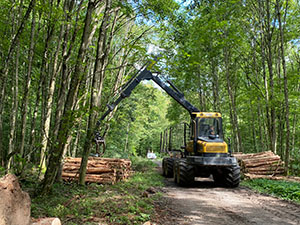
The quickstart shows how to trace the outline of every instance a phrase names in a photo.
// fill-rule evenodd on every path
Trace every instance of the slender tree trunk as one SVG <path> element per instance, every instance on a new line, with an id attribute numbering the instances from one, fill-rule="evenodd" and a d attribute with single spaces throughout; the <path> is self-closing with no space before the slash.
<path id="1" fill-rule="evenodd" d="M 12 56 L 12 54 L 17 46 L 18 46 L 18 42 L 20 37 L 23 32 L 26 23 L 31 13 L 31 12 L 35 5 L 35 0 L 31 0 L 24 16 L 20 23 L 20 24 L 16 32 L 12 38 L 12 40 L 9 47 L 8 53 L 3 64 L 0 66 L 0 118 L 0 152 L 4 152 L 3 145 L 3 126 L 2 128 L 3 120 L 3 109 L 6 95 L 5 93 L 7 82 L 8 75 L 9 71 L 9 66 Z"/>
<path id="2" fill-rule="evenodd" d="M 36 19 L 35 18 L 35 11 L 33 8 L 32 16 L 31 33 L 30 42 L 30 46 L 28 54 L 28 69 L 25 83 L 24 84 L 24 91 L 22 109 L 22 114 L 21 133 L 21 140 L 20 149 L 19 151 L 22 156 L 24 155 L 24 149 L 26 132 L 27 122 L 28 100 L 29 92 L 31 85 L 31 81 L 32 67 L 34 54 L 35 40 Z"/>
<path id="3" fill-rule="evenodd" d="M 271 28 L 271 24 L 270 5 L 270 1 L 268 0 L 266 2 L 266 36 L 267 44 L 266 42 L 267 52 L 267 60 L 269 76 L 269 83 L 270 93 L 269 100 L 267 104 L 270 105 L 270 123 L 269 132 L 270 132 L 271 150 L 274 152 L 278 151 L 277 150 L 277 145 L 276 122 L 276 114 L 275 107 L 273 102 L 274 98 L 274 83 L 273 62 L 272 41 L 272 36 L 273 36 Z"/>
<path id="4" fill-rule="evenodd" d="M 225 70 L 227 85 L 227 91 L 229 96 L 230 102 L 230 109 L 231 113 L 230 114 L 232 118 L 231 120 L 232 122 L 236 146 L 235 144 L 236 149 L 235 150 L 239 152 L 243 152 L 243 150 L 240 132 L 238 122 L 236 106 L 235 97 L 232 88 L 232 83 L 230 79 L 230 69 L 229 64 L 230 56 L 227 48 L 225 48 L 224 51 L 225 58 L 225 62 L 226 72 Z"/>
<path id="5" fill-rule="evenodd" d="M 7 166 L 8 170 L 11 170 L 13 156 L 13 152 L 15 152 L 16 140 L 16 124 L 18 112 L 18 90 L 19 86 L 18 82 L 19 76 L 19 65 L 20 53 L 19 42 L 17 42 L 16 56 L 15 73 L 14 85 L 12 89 L 13 95 L 13 103 L 11 117 L 11 125 L 10 132 L 9 147 L 8 152 L 10 156 L 8 159 L 8 164 Z"/>
<path id="6" fill-rule="evenodd" d="M 49 138 L 50 140 L 50 127 L 51 117 L 53 105 L 52 106 L 54 94 L 56 81 L 58 73 L 59 73 L 59 57 L 62 43 L 62 39 L 64 35 L 65 29 L 65 24 L 62 24 L 60 28 L 60 33 L 57 42 L 57 46 L 54 58 L 52 73 L 48 90 L 48 94 L 46 104 L 46 106 L 44 110 L 45 112 L 45 118 L 43 126 L 42 124 L 43 129 L 42 144 L 40 162 L 39 167 L 43 170 L 47 169 L 46 168 L 46 154 Z M 66 11 L 67 0 L 65 2 L 64 10 L 65 9 Z M 42 177 L 39 178 L 42 179 Z"/>
<path id="7" fill-rule="evenodd" d="M 71 152 L 71 157 L 76 157 L 78 147 L 80 135 L 80 133 L 81 132 L 77 131 L 76 137 L 74 143 L 74 145 L 72 146 L 74 146 Z M 80 129 L 76 129 L 78 130 Z M 79 126 L 80 128 L 80 125 Z"/>
<path id="8" fill-rule="evenodd" d="M 251 102 L 251 100 L 249 103 L 252 117 L 252 132 L 254 147 L 253 151 L 256 152 L 258 152 L 258 149 L 256 137 L 257 136 L 256 133 L 256 125 L 255 120 L 257 116 L 256 115 L 255 110 L 254 110 L 252 105 Z"/>
<path id="9" fill-rule="evenodd" d="M 128 150 L 128 143 L 129 137 L 130 125 L 130 121 L 127 125 L 126 133 L 125 146 L 124 152 L 127 152 Z"/>
<path id="10" fill-rule="evenodd" d="M 285 45 L 284 38 L 284 33 L 282 25 L 282 21 L 280 9 L 280 4 L 279 0 L 276 0 L 277 11 L 278 15 L 278 22 L 280 34 L 280 42 L 281 58 L 284 80 L 284 88 L 285 108 L 286 132 L 285 161 L 285 170 L 288 175 L 289 163 L 289 162 L 290 150 L 289 152 L 290 146 L 290 132 L 289 113 L 289 103 L 288 86 L 288 82 L 286 69 L 285 54 L 284 43 Z"/>
<path id="11" fill-rule="evenodd" d="M 169 143 L 168 147 L 169 151 L 172 151 L 172 129 L 170 126 L 169 131 Z"/>
<path id="12" fill-rule="evenodd" d="M 59 123 L 60 123 L 63 112 L 67 94 L 67 90 L 69 89 L 70 77 L 68 76 L 69 72 L 68 64 L 74 46 L 75 38 L 76 38 L 79 15 L 79 13 L 81 9 L 82 1 L 80 4 L 77 11 L 77 14 L 75 22 L 74 31 L 71 38 L 69 47 L 68 47 L 70 28 L 71 30 L 71 21 L 70 23 L 71 18 L 69 14 L 71 14 L 74 4 L 74 0 L 70 0 L 72 1 L 66 1 L 65 6 L 65 20 L 66 20 L 65 24 L 66 28 L 65 29 L 62 46 L 62 69 L 60 81 L 60 87 L 58 91 L 57 105 L 55 113 L 55 123 L 54 128 L 53 135 L 55 138 L 58 134 L 59 130 Z"/>
<path id="13" fill-rule="evenodd" d="M 92 85 L 92 90 L 90 106 L 90 112 L 88 120 L 88 129 L 87 134 L 85 140 L 84 148 L 84 152 L 82 157 L 80 169 L 79 183 L 84 186 L 85 180 L 86 170 L 88 159 L 90 152 L 91 142 L 97 116 L 97 113 L 93 110 L 95 107 L 99 108 L 101 101 L 100 102 L 102 91 L 102 87 L 104 79 L 104 74 L 105 62 L 108 56 L 106 51 L 107 45 L 106 47 L 106 43 L 108 28 L 108 23 L 110 19 L 111 9 L 111 0 L 106 0 L 106 4 L 104 14 L 99 32 L 97 47 L 97 52 L 96 59 L 93 76 Z"/>
<path id="14" fill-rule="evenodd" d="M 161 131 L 160 136 L 160 153 L 163 153 L 163 134 Z"/>
<path id="15" fill-rule="evenodd" d="M 219 112 L 220 112 L 219 94 L 219 84 L 217 70 L 217 66 L 215 62 L 216 61 L 213 57 L 212 60 L 210 64 L 212 77 L 213 95 L 213 110 Z"/>
<path id="16" fill-rule="evenodd" d="M 91 32 L 90 26 L 91 28 L 92 17 L 95 7 L 95 0 L 89 0 L 88 6 L 85 19 L 85 23 L 81 42 L 76 61 L 74 74 L 73 75 L 71 81 L 72 84 L 68 93 L 66 103 L 64 109 L 63 115 L 59 127 L 59 132 L 57 138 L 57 145 L 51 146 L 51 150 L 50 154 L 49 163 L 42 185 L 42 193 L 47 193 L 51 188 L 55 179 L 58 170 L 61 163 L 62 156 L 65 144 L 74 119 L 74 114 L 72 111 L 73 106 L 78 93 L 80 82 L 83 78 L 82 71 L 83 67 L 82 63 L 88 48 L 88 43 Z"/>

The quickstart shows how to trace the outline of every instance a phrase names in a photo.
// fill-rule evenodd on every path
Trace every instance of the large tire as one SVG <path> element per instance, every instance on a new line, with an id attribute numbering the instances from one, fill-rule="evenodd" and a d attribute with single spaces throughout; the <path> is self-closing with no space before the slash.
<path id="1" fill-rule="evenodd" d="M 178 164 L 179 160 L 174 160 L 173 170 L 173 174 L 174 182 L 177 183 L 177 176 Z"/>
<path id="2" fill-rule="evenodd" d="M 163 176 L 168 177 L 173 177 L 173 169 L 174 159 L 170 158 L 164 158 L 162 163 L 163 171 Z"/>
<path id="3" fill-rule="evenodd" d="M 194 168 L 193 166 L 188 164 L 185 160 L 179 160 L 176 166 L 176 183 L 180 186 L 190 186 L 194 183 L 195 175 Z"/>
<path id="4" fill-rule="evenodd" d="M 220 170 L 215 172 L 213 175 L 213 178 L 216 184 L 219 185 L 227 187 L 232 188 L 238 187 L 240 182 L 240 169 L 239 165 L 232 165 L 234 166 L 226 167 L 220 171 Z"/>
<path id="5" fill-rule="evenodd" d="M 225 184 L 227 187 L 234 188 L 239 186 L 240 180 L 240 169 L 239 165 L 234 165 L 230 167 L 226 167 L 225 172 Z"/>

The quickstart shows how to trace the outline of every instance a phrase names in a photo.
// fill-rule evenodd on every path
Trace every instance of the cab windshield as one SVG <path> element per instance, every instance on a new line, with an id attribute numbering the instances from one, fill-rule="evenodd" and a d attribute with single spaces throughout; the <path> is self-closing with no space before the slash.
<path id="1" fill-rule="evenodd" d="M 199 128 L 198 132 L 198 136 L 200 137 L 207 138 L 223 138 L 221 126 L 221 118 L 219 117 L 215 118 L 203 118 L 199 119 L 199 124 L 198 128 Z"/>

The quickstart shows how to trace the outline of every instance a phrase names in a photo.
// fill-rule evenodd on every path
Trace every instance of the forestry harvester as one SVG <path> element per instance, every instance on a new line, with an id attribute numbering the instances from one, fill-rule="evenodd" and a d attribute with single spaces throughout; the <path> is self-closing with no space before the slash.
<path id="1" fill-rule="evenodd" d="M 114 110 L 117 104 L 123 99 L 130 96 L 133 89 L 143 80 L 152 80 L 158 85 L 170 96 L 189 112 L 190 116 L 189 133 L 184 129 L 184 138 L 189 134 L 189 141 L 185 141 L 184 146 L 182 146 L 182 153 L 180 157 L 168 157 L 164 158 L 162 164 L 164 177 L 174 177 L 174 181 L 181 186 L 190 186 L 194 181 L 195 177 L 208 177 L 212 175 L 215 182 L 221 185 L 229 187 L 238 187 L 240 180 L 240 168 L 236 158 L 232 156 L 230 148 L 223 138 L 222 123 L 222 118 L 220 113 L 216 112 L 202 112 L 185 99 L 184 94 L 177 89 L 171 81 L 163 81 L 158 74 L 154 74 L 147 69 L 146 65 L 131 78 L 123 87 L 118 98 L 112 104 L 108 105 L 108 109 L 98 121 L 96 125 L 96 130 L 107 115 Z M 104 142 L 99 132 L 95 131 L 95 140 L 98 145 Z"/>

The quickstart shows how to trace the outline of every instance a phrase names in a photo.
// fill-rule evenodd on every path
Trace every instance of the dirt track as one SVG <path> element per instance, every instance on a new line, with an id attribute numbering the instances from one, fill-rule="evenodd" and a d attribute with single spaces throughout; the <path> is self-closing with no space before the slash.
<path id="1" fill-rule="evenodd" d="M 300 224 L 300 205 L 295 204 L 272 197 L 258 194 L 253 191 L 243 187 L 232 189 L 217 187 L 210 178 L 197 180 L 194 186 L 189 188 L 182 188 L 175 185 L 171 179 L 166 179 L 165 196 L 165 211 L 168 211 L 168 217 L 166 214 L 164 221 L 158 221 L 162 224 L 177 224 L 194 225 L 198 224 L 213 225 L 242 224 L 251 225 L 249 224 L 267 225 Z"/>

